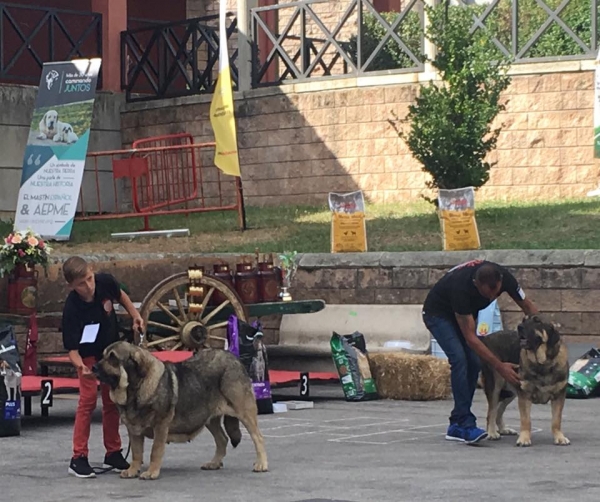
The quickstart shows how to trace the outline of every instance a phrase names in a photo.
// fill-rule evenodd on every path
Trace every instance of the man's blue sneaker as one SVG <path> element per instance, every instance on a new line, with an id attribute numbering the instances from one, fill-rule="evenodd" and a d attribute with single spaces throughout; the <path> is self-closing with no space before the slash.
<path id="1" fill-rule="evenodd" d="M 468 444 L 474 444 L 486 438 L 487 438 L 487 432 L 484 430 L 476 427 L 462 428 L 455 424 L 451 424 L 449 427 L 445 438 L 446 440 L 462 442 Z"/>

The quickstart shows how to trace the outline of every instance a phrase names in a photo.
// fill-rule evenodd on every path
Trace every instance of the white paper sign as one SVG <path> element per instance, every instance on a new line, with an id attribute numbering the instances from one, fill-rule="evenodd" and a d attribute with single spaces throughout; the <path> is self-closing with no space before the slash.
<path id="1" fill-rule="evenodd" d="M 97 337 L 99 330 L 100 324 L 91 324 L 84 327 L 83 334 L 80 342 L 81 344 L 88 343 L 94 343 Z"/>

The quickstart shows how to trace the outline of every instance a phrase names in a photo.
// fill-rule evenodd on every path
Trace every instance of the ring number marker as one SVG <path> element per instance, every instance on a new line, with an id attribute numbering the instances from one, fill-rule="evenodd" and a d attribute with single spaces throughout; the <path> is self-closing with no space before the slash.
<path id="1" fill-rule="evenodd" d="M 301 373 L 300 376 L 300 396 L 304 398 L 310 397 L 309 396 L 310 390 L 309 373 Z"/>
<path id="2" fill-rule="evenodd" d="M 42 408 L 47 408 L 53 406 L 53 380 L 42 380 L 41 385 L 41 404 Z"/>

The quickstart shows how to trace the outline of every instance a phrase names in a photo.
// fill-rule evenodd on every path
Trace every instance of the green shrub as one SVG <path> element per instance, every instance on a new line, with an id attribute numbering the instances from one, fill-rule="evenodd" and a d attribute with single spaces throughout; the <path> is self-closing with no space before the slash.
<path id="1" fill-rule="evenodd" d="M 409 134 L 399 131 L 415 157 L 432 178 L 427 187 L 449 189 L 470 186 L 479 187 L 487 182 L 492 165 L 484 159 L 495 146 L 500 129 L 491 130 L 491 123 L 504 107 L 499 101 L 501 92 L 508 87 L 511 78 L 507 75 L 508 61 L 498 60 L 489 32 L 480 29 L 469 35 L 472 22 L 470 11 L 464 9 L 445 9 L 443 5 L 432 9 L 427 7 L 431 23 L 426 35 L 437 48 L 437 55 L 431 62 L 442 78 L 441 85 L 430 83 L 421 87 L 421 91 L 414 104 L 410 106 L 406 120 L 411 126 Z"/>

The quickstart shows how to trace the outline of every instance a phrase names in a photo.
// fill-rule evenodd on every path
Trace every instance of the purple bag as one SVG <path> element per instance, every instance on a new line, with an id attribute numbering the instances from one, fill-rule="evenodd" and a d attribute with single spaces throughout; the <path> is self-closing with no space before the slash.
<path id="1" fill-rule="evenodd" d="M 239 358 L 251 379 L 254 393 L 257 403 L 259 414 L 273 413 L 273 407 L 268 367 L 267 351 L 263 341 L 262 327 L 259 321 L 255 321 L 251 325 L 238 319 L 235 315 L 231 315 L 228 321 L 227 333 L 229 351 Z"/>

